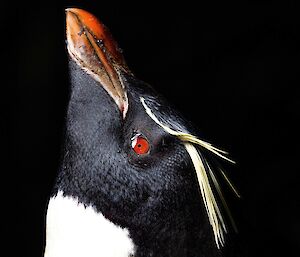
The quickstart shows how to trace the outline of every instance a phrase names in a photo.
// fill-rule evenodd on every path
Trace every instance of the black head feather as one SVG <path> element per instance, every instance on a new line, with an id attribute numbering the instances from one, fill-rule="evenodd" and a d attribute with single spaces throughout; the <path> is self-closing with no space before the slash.
<path id="1" fill-rule="evenodd" d="M 205 256 L 214 257 L 221 256 L 222 251 L 216 247 L 214 236 L 200 195 L 199 186 L 193 164 L 182 140 L 166 131 L 149 116 L 141 102 L 141 98 L 145 99 L 147 105 L 159 120 L 174 130 L 196 135 L 196 130 L 160 95 L 148 85 L 134 77 L 131 73 L 115 68 L 128 99 L 128 108 L 125 118 L 117 104 L 105 88 L 88 72 L 86 67 L 70 57 L 70 80 L 71 88 L 66 120 L 64 148 L 62 161 L 52 196 L 56 195 L 60 190 L 65 195 L 74 197 L 87 206 L 93 206 L 96 211 L 102 213 L 107 219 L 120 226 L 128 229 L 136 247 L 136 257 L 147 256 L 163 257 L 168 256 Z M 143 155 L 136 154 L 132 148 L 132 139 L 137 134 L 142 135 L 150 143 L 150 149 L 148 153 Z"/>

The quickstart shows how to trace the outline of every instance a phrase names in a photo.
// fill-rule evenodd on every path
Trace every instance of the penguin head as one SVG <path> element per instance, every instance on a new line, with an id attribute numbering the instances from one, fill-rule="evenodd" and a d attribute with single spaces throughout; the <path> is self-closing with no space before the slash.
<path id="1" fill-rule="evenodd" d="M 197 237 L 218 247 L 223 246 L 226 227 L 215 193 L 220 191 L 212 167 L 205 157 L 208 153 L 229 161 L 225 152 L 200 139 L 197 130 L 185 120 L 167 100 L 146 83 L 136 78 L 129 69 L 119 48 L 106 27 L 91 14 L 82 10 L 73 8 L 66 10 L 67 44 L 70 72 L 70 96 L 66 118 L 65 137 L 62 162 L 53 192 L 53 196 L 61 191 L 66 195 L 76 198 L 79 202 L 92 207 L 114 223 L 127 228 L 138 238 L 146 233 L 154 238 L 163 238 L 163 235 L 187 237 L 190 231 L 197 231 Z"/>

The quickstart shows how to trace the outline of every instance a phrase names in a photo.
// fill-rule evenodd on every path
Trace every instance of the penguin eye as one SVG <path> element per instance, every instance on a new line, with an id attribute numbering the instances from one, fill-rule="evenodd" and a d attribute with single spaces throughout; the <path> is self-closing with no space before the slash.
<path id="1" fill-rule="evenodd" d="M 132 142 L 131 145 L 135 153 L 139 155 L 143 155 L 148 153 L 150 148 L 150 145 L 147 139 L 139 134 L 137 134 L 132 138 Z"/>

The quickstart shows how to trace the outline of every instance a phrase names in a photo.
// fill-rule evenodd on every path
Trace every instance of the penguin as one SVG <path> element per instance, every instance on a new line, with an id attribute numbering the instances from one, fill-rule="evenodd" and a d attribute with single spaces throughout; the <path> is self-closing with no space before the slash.
<path id="1" fill-rule="evenodd" d="M 178 112 L 165 98 L 149 85 L 135 77 L 126 64 L 122 52 L 106 27 L 92 14 L 82 9 L 70 8 L 66 10 L 66 41 L 69 60 L 70 92 L 66 116 L 61 164 L 48 203 L 46 215 L 46 237 L 44 257 L 184 257 L 221 257 L 228 229 L 228 220 L 233 221 L 216 176 L 217 169 L 211 160 L 218 157 L 225 161 L 233 162 L 226 152 L 201 139 L 199 131 Z M 238 194 L 229 181 L 229 185 Z"/>

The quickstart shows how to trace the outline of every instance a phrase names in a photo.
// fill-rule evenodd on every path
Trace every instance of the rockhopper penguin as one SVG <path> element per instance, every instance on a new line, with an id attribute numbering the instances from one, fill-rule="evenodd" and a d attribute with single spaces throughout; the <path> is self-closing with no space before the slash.
<path id="1" fill-rule="evenodd" d="M 70 97 L 67 111 L 62 161 L 47 209 L 45 257 L 125 257 L 130 256 L 177 257 L 210 257 L 221 256 L 227 230 L 225 219 L 231 220 L 230 212 L 224 218 L 223 211 L 228 209 L 215 175 L 212 163 L 207 160 L 208 155 L 230 161 L 225 152 L 200 139 L 199 134 L 166 100 L 147 84 L 137 79 L 128 68 L 120 50 L 104 25 L 91 14 L 84 10 L 72 8 L 66 10 L 66 34 L 70 73 Z"/>

